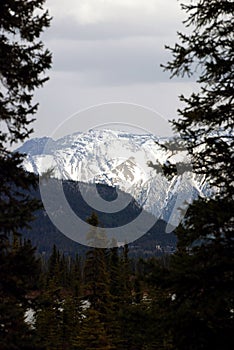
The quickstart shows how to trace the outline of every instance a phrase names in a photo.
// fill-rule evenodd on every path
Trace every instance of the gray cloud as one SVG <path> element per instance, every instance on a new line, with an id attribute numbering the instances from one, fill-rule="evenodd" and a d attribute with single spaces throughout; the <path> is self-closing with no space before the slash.
<path id="1" fill-rule="evenodd" d="M 174 36 L 175 38 L 175 29 L 177 30 L 182 27 L 181 22 L 177 17 L 169 16 L 165 18 L 159 16 L 158 18 L 149 18 L 151 19 L 134 17 L 130 19 L 120 19 L 112 21 L 108 20 L 102 23 L 91 23 L 85 24 L 79 23 L 72 15 L 64 18 L 54 18 L 51 25 L 51 28 L 45 32 L 44 37 L 47 40 L 61 39 L 78 40 L 111 40 L 133 37 L 142 37 L 151 36 L 163 38 Z"/>
<path id="2" fill-rule="evenodd" d="M 154 38 L 150 37 L 146 38 L 136 38 L 119 40 L 97 41 L 54 41 L 51 45 L 54 56 L 54 71 L 68 71 L 79 72 L 82 77 L 82 84 L 89 84 L 94 85 L 101 84 L 132 84 L 138 82 L 153 82 L 166 80 L 167 76 L 162 71 L 159 64 L 166 61 L 167 55 L 163 48 L 158 46 Z"/>
<path id="3" fill-rule="evenodd" d="M 180 105 L 178 97 L 181 93 L 190 93 L 195 85 L 177 79 L 169 80 L 169 73 L 164 73 L 159 64 L 167 62 L 172 57 L 164 48 L 165 44 L 173 45 L 176 41 L 176 31 L 181 29 L 183 16 L 176 0 L 110 0 L 106 1 L 98 0 L 48 0 L 51 14 L 54 18 L 49 29 L 44 33 L 42 38 L 46 46 L 53 52 L 53 68 L 49 73 L 51 79 L 42 90 L 37 91 L 34 99 L 40 103 L 37 121 L 35 125 L 36 135 L 49 135 L 54 128 L 65 118 L 79 110 L 96 104 L 114 101 L 122 101 L 149 106 L 156 109 L 167 118 L 176 117 L 176 110 Z"/>
<path id="4" fill-rule="evenodd" d="M 169 79 L 169 74 L 165 74 L 160 67 L 160 63 L 166 63 L 170 56 L 164 49 L 165 44 L 174 44 L 176 37 L 176 28 L 181 25 L 181 19 L 173 13 L 179 6 L 170 0 L 171 6 L 167 6 L 163 0 L 151 0 L 145 4 L 139 0 L 135 3 L 129 0 L 125 3 L 116 1 L 111 1 L 105 4 L 101 1 L 97 2 L 101 6 L 101 10 L 91 0 L 84 0 L 78 4 L 73 1 L 74 13 L 66 14 L 67 7 L 63 16 L 60 6 L 54 6 L 55 14 L 60 13 L 55 16 L 50 29 L 45 33 L 44 38 L 53 53 L 54 61 L 53 70 L 62 72 L 71 71 L 75 74 L 79 74 L 80 84 L 93 86 L 102 85 L 126 85 L 140 83 L 149 83 L 165 81 Z M 87 13 L 93 18 L 89 22 Z M 99 13 L 96 19 L 94 9 Z M 82 22 L 82 15 L 86 20 Z"/>

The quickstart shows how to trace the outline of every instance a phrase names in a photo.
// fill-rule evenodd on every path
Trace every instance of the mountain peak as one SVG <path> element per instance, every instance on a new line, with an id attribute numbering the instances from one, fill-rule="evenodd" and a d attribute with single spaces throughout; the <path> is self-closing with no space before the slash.
<path id="1" fill-rule="evenodd" d="M 81 132 L 68 135 L 57 140 L 45 137 L 33 139 L 26 142 L 18 151 L 28 154 L 24 162 L 25 169 L 29 171 L 41 174 L 52 168 L 55 169 L 53 173 L 55 177 L 69 180 L 80 181 L 88 183 L 99 183 L 116 187 L 134 197 L 139 204 L 150 213 L 169 221 L 172 214 L 179 219 L 179 213 L 178 208 L 184 205 L 184 201 L 191 202 L 198 194 L 203 195 L 205 187 L 201 187 L 198 180 L 194 178 L 194 175 L 190 176 L 185 175 L 176 177 L 170 181 L 164 177 L 162 172 L 158 173 L 147 165 L 149 161 L 160 164 L 164 164 L 172 153 L 159 147 L 155 141 L 159 141 L 156 136 L 147 134 L 134 134 L 116 130 L 92 129 L 87 132 Z M 178 153 L 170 158 L 170 162 L 176 161 L 180 158 L 180 154 Z"/>

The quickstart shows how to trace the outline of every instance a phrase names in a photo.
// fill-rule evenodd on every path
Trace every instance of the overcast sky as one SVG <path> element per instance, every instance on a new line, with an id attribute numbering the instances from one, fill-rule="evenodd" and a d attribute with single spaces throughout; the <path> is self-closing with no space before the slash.
<path id="1" fill-rule="evenodd" d="M 40 103 L 37 120 L 34 124 L 35 132 L 33 136 L 50 136 L 59 124 L 80 110 L 99 104 L 113 102 L 123 102 L 141 105 L 155 110 L 166 119 L 176 118 L 176 111 L 180 104 L 178 95 L 182 93 L 189 95 L 195 88 L 195 82 L 180 79 L 170 80 L 168 71 L 164 73 L 159 63 L 166 63 L 171 56 L 164 48 L 165 43 L 171 45 L 176 42 L 176 31 L 184 29 L 182 22 L 184 15 L 177 0 L 47 0 L 46 4 L 53 18 L 50 28 L 43 34 L 42 38 L 46 45 L 53 54 L 53 68 L 48 72 L 50 79 L 43 88 L 36 92 L 34 99 Z M 79 127 L 81 131 L 86 127 L 84 118 L 82 118 Z"/>

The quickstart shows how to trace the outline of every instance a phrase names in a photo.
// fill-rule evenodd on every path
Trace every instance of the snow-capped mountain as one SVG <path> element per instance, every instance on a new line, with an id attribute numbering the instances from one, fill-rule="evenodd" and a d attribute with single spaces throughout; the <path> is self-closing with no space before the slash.
<path id="1" fill-rule="evenodd" d="M 170 162 L 188 162 L 185 158 L 185 152 L 176 153 L 172 155 L 171 151 L 164 150 L 154 142 L 160 140 L 152 135 L 141 135 L 112 130 L 92 130 L 88 132 L 69 135 L 55 141 L 50 138 L 37 138 L 28 141 L 17 151 L 28 154 L 23 164 L 26 170 L 41 175 L 51 169 L 54 177 L 61 179 L 68 179 L 90 183 L 100 183 L 114 186 L 127 193 L 131 194 L 144 209 L 159 218 L 160 217 L 176 226 L 180 220 L 180 213 L 177 208 L 184 206 L 184 202 L 190 202 L 198 195 L 202 196 L 206 194 L 207 189 L 202 180 L 190 172 L 176 176 L 170 181 L 163 175 L 160 166 L 170 158 Z M 158 171 L 148 166 L 149 160 L 158 165 Z"/>

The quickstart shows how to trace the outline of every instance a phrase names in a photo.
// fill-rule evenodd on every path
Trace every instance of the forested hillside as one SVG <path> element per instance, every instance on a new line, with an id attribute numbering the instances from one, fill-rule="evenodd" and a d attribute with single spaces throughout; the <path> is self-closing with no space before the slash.
<path id="1" fill-rule="evenodd" d="M 66 255 L 68 254 L 74 257 L 77 253 L 83 256 L 88 248 L 79 243 L 79 227 L 77 227 L 77 242 L 73 241 L 57 229 L 51 221 L 46 212 L 43 207 L 35 213 L 35 220 L 30 223 L 30 228 L 22 230 L 23 237 L 29 239 L 37 249 L 38 253 L 42 254 L 48 258 L 52 250 L 54 243 L 58 249 Z M 156 222 L 152 228 L 141 237 L 133 242 L 129 243 L 129 252 L 130 256 L 140 257 L 153 256 L 159 256 L 171 253 L 175 250 L 176 244 L 176 236 L 172 233 L 166 233 L 166 222 L 154 219 Z M 99 226 L 103 228 L 114 227 L 118 227 L 126 224 L 136 218 L 142 210 L 133 198 L 129 195 L 123 193 L 126 197 L 126 201 L 130 204 L 120 212 L 110 214 L 99 211 L 95 211 L 99 219 Z M 79 183 L 72 181 L 64 181 L 63 186 L 64 192 L 69 204 L 78 217 L 85 221 L 92 214 L 93 210 L 85 201 L 82 196 L 79 189 Z M 115 188 L 104 185 L 83 184 L 89 193 L 89 196 L 95 195 L 96 188 L 103 199 L 109 201 L 114 200 L 117 194 Z M 40 192 L 38 187 L 32 195 L 40 201 Z M 152 215 L 147 213 L 145 215 L 150 217 Z"/>

